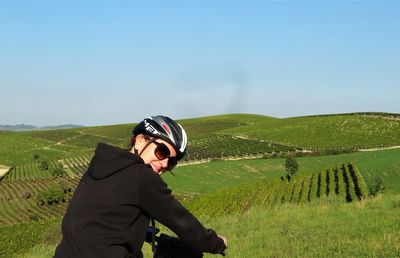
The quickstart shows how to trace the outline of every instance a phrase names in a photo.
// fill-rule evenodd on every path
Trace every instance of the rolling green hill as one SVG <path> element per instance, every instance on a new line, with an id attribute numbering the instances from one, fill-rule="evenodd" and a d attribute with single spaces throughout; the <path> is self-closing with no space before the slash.
<path id="1" fill-rule="evenodd" d="M 228 145 L 237 149 L 231 153 L 224 142 L 220 146 L 212 147 L 213 156 L 235 155 L 234 152 L 242 153 L 241 147 L 245 144 L 246 139 L 252 145 L 257 142 L 265 142 L 293 149 L 311 148 L 312 149 L 365 148 L 400 145 L 400 121 L 397 117 L 377 115 L 370 114 L 352 114 L 290 118 L 281 119 L 258 115 L 237 114 L 216 116 L 182 120 L 180 121 L 187 130 L 189 137 L 189 158 L 208 158 L 207 155 L 198 154 L 210 150 L 209 139 L 228 136 L 242 140 Z M 124 148 L 128 146 L 130 136 L 134 124 L 88 127 L 69 129 L 0 134 L 0 164 L 11 166 L 32 162 L 34 154 L 38 154 L 43 159 L 54 160 L 86 154 L 91 154 L 98 142 L 104 142 L 116 145 Z M 264 153 L 262 145 L 259 149 L 254 150 L 253 155 Z"/>
<path id="2" fill-rule="evenodd" d="M 174 175 L 168 174 L 163 175 L 164 179 L 175 192 L 186 195 L 201 193 L 206 193 L 221 189 L 225 187 L 236 186 L 246 183 L 250 183 L 262 179 L 277 179 L 286 174 L 284 166 L 284 158 L 278 158 L 276 159 L 258 159 L 252 160 L 222 161 L 178 167 L 174 170 Z M 346 154 L 336 155 L 297 158 L 300 170 L 296 173 L 300 176 L 307 176 L 315 172 L 331 167 L 339 166 L 344 163 L 351 162 L 357 166 L 361 172 L 367 185 L 371 185 L 377 176 L 383 179 L 388 191 L 396 193 L 400 193 L 400 149 L 387 150 L 368 152 L 359 152 Z"/>
<path id="3" fill-rule="evenodd" d="M 382 149 L 384 147 L 400 145 L 400 115 L 375 113 L 349 114 L 300 117 L 282 119 L 257 115 L 236 114 L 181 120 L 189 135 L 188 156 L 172 173 L 162 176 L 178 198 L 205 222 L 214 226 L 232 241 L 228 257 L 264 257 L 266 246 L 269 251 L 268 256 L 290 257 L 309 254 L 314 257 L 364 256 L 371 253 L 373 257 L 390 256 L 400 253 L 398 230 L 400 225 L 394 223 L 400 207 L 400 148 Z M 51 257 L 54 246 L 59 240 L 60 219 L 66 208 L 70 197 L 80 177 L 85 170 L 98 142 L 105 142 L 125 148 L 128 144 L 134 124 L 126 124 L 57 130 L 25 132 L 0 132 L 0 165 L 13 166 L 0 181 L 0 257 L 11 257 L 12 253 L 17 257 Z M 290 154 L 298 156 L 299 170 L 295 178 L 290 182 L 280 179 L 286 175 L 283 157 Z M 64 200 L 38 206 L 38 196 L 57 187 L 66 194 Z M 366 189 L 373 184 L 375 178 L 381 178 L 387 190 L 382 197 L 364 200 Z M 331 154 L 342 149 L 355 151 L 364 147 L 371 150 L 337 155 L 325 155 L 329 149 Z M 350 163 L 360 171 L 360 177 L 341 165 Z M 65 171 L 64 177 L 56 177 L 51 173 L 61 166 Z M 48 170 L 41 168 L 41 161 L 48 161 Z M 362 199 L 350 205 L 343 202 Z M 319 152 L 307 153 L 303 149 L 311 149 Z M 349 225 L 353 225 L 352 232 L 347 231 Z M 335 188 L 335 197 L 330 196 Z M 238 222 L 246 219 L 244 225 Z M 210 212 L 209 207 L 217 210 Z M 278 243 L 284 243 L 282 249 Z"/>
<path id="4" fill-rule="evenodd" d="M 396 117 L 379 116 L 360 114 L 354 114 L 348 115 L 345 114 L 341 115 L 315 116 L 290 118 L 270 120 L 261 120 L 253 124 L 224 130 L 225 133 L 240 134 L 255 138 L 268 140 L 286 145 L 292 145 L 307 148 L 367 148 L 377 146 L 389 146 L 400 145 L 400 119 Z"/>
<path id="5" fill-rule="evenodd" d="M 188 199 L 235 187 L 240 191 L 240 187 L 244 185 L 251 185 L 261 181 L 276 181 L 286 174 L 284 167 L 284 159 L 280 158 L 264 159 L 229 161 L 220 161 L 194 165 L 180 166 L 175 169 L 173 174 L 167 173 L 162 176 L 175 195 L 182 199 Z M 33 167 L 14 171 L 0 182 L 0 226 L 8 225 L 40 219 L 46 219 L 61 215 L 67 205 L 63 203 L 51 206 L 37 206 L 35 201 L 39 192 L 66 179 L 69 186 L 74 189 L 81 175 L 85 170 L 88 161 L 88 157 L 80 160 L 76 159 L 68 161 L 68 164 L 79 170 L 65 178 L 53 178 L 49 172 L 39 171 Z M 400 149 L 369 152 L 362 152 L 338 155 L 298 158 L 299 168 L 297 178 L 306 178 L 309 183 L 313 175 L 317 176 L 327 168 L 340 168 L 341 164 L 352 163 L 359 169 L 368 187 L 373 183 L 374 179 L 378 177 L 382 179 L 387 189 L 387 193 L 400 194 Z M 322 173 L 320 178 L 326 178 L 326 174 Z M 327 179 L 314 179 L 322 182 Z M 41 174 L 31 176 L 32 172 Z M 57 164 L 50 164 L 51 168 Z"/>

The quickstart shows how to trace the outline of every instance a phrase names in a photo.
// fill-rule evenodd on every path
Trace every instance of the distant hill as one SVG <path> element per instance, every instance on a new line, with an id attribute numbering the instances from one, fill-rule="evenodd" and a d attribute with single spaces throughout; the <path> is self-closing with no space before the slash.
<path id="1" fill-rule="evenodd" d="M 49 126 L 39 127 L 32 125 L 20 124 L 16 124 L 18 125 L 0 125 L 0 131 L 24 131 L 43 130 L 49 130 L 64 129 L 79 128 L 84 126 L 72 124 L 66 124 L 54 126 Z"/>
<path id="2" fill-rule="evenodd" d="M 325 152 L 334 152 L 346 150 L 357 151 L 355 150 L 400 146 L 400 123 L 399 114 L 377 113 L 363 113 L 320 115 L 285 118 L 277 118 L 268 116 L 249 114 L 230 114 L 179 120 L 189 136 L 188 153 L 185 158 L 189 160 L 195 159 L 241 155 L 245 153 L 254 155 L 271 151 L 278 152 L 300 149 Z M 124 148 L 128 148 L 132 129 L 136 124 L 120 124 L 115 125 L 84 127 L 56 130 L 42 130 L 38 129 L 20 132 L 5 131 L 0 128 L 0 164 L 11 166 L 32 162 L 35 155 L 39 155 L 42 159 L 56 160 L 85 155 L 91 156 L 98 143 L 103 142 Z"/>

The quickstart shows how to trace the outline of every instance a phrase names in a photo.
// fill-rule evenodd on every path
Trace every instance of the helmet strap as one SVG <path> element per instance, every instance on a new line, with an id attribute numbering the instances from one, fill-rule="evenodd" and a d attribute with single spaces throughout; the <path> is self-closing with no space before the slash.
<path id="1" fill-rule="evenodd" d="M 142 149 L 138 155 L 140 158 L 141 155 L 144 151 L 151 143 L 155 141 L 155 139 L 151 139 L 151 140 L 146 143 L 146 144 Z M 136 152 L 139 150 L 135 149 L 135 155 L 136 153 Z"/>

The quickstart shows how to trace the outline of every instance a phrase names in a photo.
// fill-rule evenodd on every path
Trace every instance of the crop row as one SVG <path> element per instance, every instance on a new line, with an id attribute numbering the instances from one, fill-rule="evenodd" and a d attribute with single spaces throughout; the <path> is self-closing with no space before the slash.
<path id="1" fill-rule="evenodd" d="M 6 202 L 0 202 L 0 227 L 4 226 L 9 225 L 17 224 L 26 222 L 52 218 L 64 214 L 67 204 L 63 203 L 55 205 L 48 206 L 48 205 L 39 206 L 34 199 L 17 199 Z"/>
<path id="2" fill-rule="evenodd" d="M 192 211 L 209 216 L 216 216 L 223 213 L 240 212 L 245 211 L 254 205 L 260 205 L 266 207 L 270 207 L 287 202 L 294 203 L 308 203 L 313 202 L 319 199 L 325 199 L 329 198 L 341 202 L 361 200 L 367 196 L 367 192 L 365 184 L 361 174 L 356 167 L 349 163 L 338 168 L 334 168 L 319 172 L 309 176 L 297 176 L 288 181 L 285 177 L 281 180 L 269 181 L 261 181 L 255 184 L 242 186 L 223 191 L 219 191 L 195 198 L 191 200 L 185 200 L 185 203 Z M 0 224 L 12 224 L 34 219 L 40 219 L 50 217 L 56 214 L 62 214 L 58 212 L 63 205 L 47 206 L 38 206 L 33 197 L 39 192 L 53 184 L 59 179 L 38 179 L 36 180 L 28 180 L 16 182 L 1 182 L 2 186 L 0 189 Z M 68 179 L 68 185 L 74 189 L 80 177 L 78 177 Z"/>
<path id="3" fill-rule="evenodd" d="M 78 181 L 78 178 L 70 179 L 66 179 L 53 178 L 49 179 L 43 179 L 27 180 L 19 181 L 1 182 L 0 187 L 0 202 L 6 202 L 17 199 L 28 199 L 33 197 L 37 195 L 41 191 L 48 188 L 49 186 L 58 183 L 61 179 L 68 186 L 72 189 L 75 187 Z"/>
<path id="4" fill-rule="evenodd" d="M 274 181 L 261 181 L 255 184 L 247 185 L 211 193 L 184 202 L 187 207 L 197 215 L 212 216 L 217 216 L 228 213 L 245 211 L 254 205 L 259 205 L 265 207 L 271 207 L 285 203 L 305 204 L 318 201 L 339 202 L 348 202 L 361 200 L 367 196 L 366 186 L 360 172 L 353 164 L 349 163 L 336 168 L 328 169 L 314 174 L 310 176 L 295 176 L 289 181 L 285 179 Z"/>
<path id="5" fill-rule="evenodd" d="M 91 156 L 79 156 L 81 157 L 77 157 L 65 159 L 62 162 L 63 166 L 67 171 L 69 175 L 70 176 L 74 178 L 75 177 L 80 177 L 86 170 L 90 161 Z"/>
<path id="6" fill-rule="evenodd" d="M 275 153 L 284 153 L 296 151 L 296 148 L 252 139 L 245 139 L 224 134 L 213 134 L 208 136 L 196 139 L 192 141 L 188 148 L 187 154 L 183 160 L 183 162 L 195 162 L 201 160 L 208 160 L 218 158 L 230 158 L 234 157 L 238 158 L 255 157 L 253 156 L 261 157 L 264 155 L 271 155 Z M 83 155 L 66 159 L 49 161 L 49 169 L 46 170 L 40 169 L 40 161 L 14 167 L 10 170 L 2 180 L 3 181 L 30 180 L 41 178 L 51 178 L 52 174 L 51 171 L 55 168 L 61 166 L 65 169 L 70 177 L 80 177 L 84 172 L 86 170 L 91 158 L 91 155 Z"/>
<path id="7" fill-rule="evenodd" d="M 28 181 L 28 180 L 16 182 L 2 182 L 0 189 L 0 226 L 9 225 L 54 217 L 64 214 L 67 203 L 61 203 L 50 205 L 39 205 L 37 197 L 39 193 L 44 191 L 55 185 L 62 185 L 68 189 L 74 189 L 79 181 L 78 177 L 73 179 L 39 179 Z M 69 192 L 66 196 L 66 200 L 68 199 L 72 192 Z"/>
<path id="8" fill-rule="evenodd" d="M 40 162 L 35 162 L 28 164 L 13 167 L 4 177 L 2 180 L 3 182 L 12 181 L 28 180 L 41 179 L 48 179 L 52 178 L 52 170 L 57 167 L 63 167 L 72 178 L 78 175 L 82 175 L 86 169 L 91 157 L 88 155 L 83 156 L 74 157 L 56 161 L 48 161 L 49 165 L 47 170 L 40 169 Z"/>
<path id="9" fill-rule="evenodd" d="M 271 153 L 290 152 L 294 152 L 296 148 L 253 139 L 246 139 L 224 134 L 211 134 L 211 135 L 193 140 L 188 146 L 188 150 L 184 160 L 195 160 L 211 158 L 221 158 L 234 156 L 255 155 Z"/>

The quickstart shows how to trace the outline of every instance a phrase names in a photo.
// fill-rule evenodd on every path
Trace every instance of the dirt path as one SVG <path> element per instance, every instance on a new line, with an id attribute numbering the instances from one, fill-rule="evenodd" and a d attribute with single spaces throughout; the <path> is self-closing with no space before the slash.
<path id="1" fill-rule="evenodd" d="M 398 146 L 384 147 L 376 148 L 360 149 L 357 150 L 360 151 L 364 151 L 362 152 L 371 151 L 378 151 L 382 150 L 393 149 L 400 148 L 400 145 Z"/>

